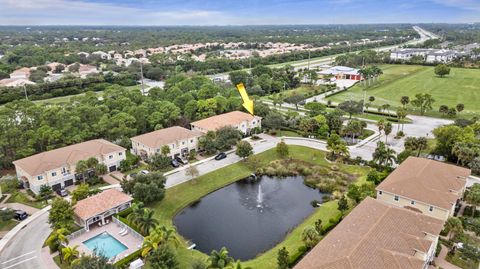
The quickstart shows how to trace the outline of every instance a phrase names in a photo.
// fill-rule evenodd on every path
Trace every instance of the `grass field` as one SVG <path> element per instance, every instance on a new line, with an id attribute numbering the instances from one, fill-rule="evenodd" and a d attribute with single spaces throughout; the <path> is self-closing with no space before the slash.
<path id="1" fill-rule="evenodd" d="M 443 78 L 438 77 L 434 73 L 434 67 L 407 65 L 384 65 L 380 67 L 384 73 L 379 79 L 377 83 L 366 90 L 368 96 L 374 96 L 376 100 L 372 104 L 373 107 L 389 104 L 393 107 L 401 106 L 400 101 L 401 96 L 409 96 L 411 101 L 417 93 L 427 93 L 432 95 L 435 100 L 433 106 L 433 110 L 426 114 L 433 116 L 440 116 L 438 109 L 440 105 L 446 105 L 450 107 L 454 107 L 459 103 L 465 104 L 465 110 L 459 115 L 464 116 L 471 116 L 480 114 L 480 75 L 480 70 L 474 69 L 452 68 L 450 75 Z M 363 100 L 364 92 L 364 87 L 360 84 L 357 85 L 346 91 L 327 98 L 336 102 L 341 102 L 347 100 Z M 409 109 L 413 111 L 413 107 L 409 105 Z"/>
<path id="2" fill-rule="evenodd" d="M 172 220 L 175 215 L 185 207 L 201 198 L 209 193 L 250 175 L 252 171 L 242 162 L 239 162 L 199 177 L 193 181 L 188 182 L 169 189 L 167 189 L 165 199 L 153 206 L 156 216 L 160 223 L 169 226 L 173 225 Z M 324 204 L 320 207 L 308 218 L 290 233 L 286 236 L 285 240 L 278 245 L 262 254 L 256 258 L 245 262 L 245 265 L 255 269 L 260 268 L 275 268 L 278 248 L 285 246 L 290 253 L 294 253 L 302 245 L 301 234 L 304 228 L 308 225 L 312 225 L 317 219 L 321 218 L 323 223 L 327 223 L 330 218 L 338 218 L 340 213 L 337 209 L 337 201 L 331 201 Z M 319 165 L 326 166 L 332 166 L 325 159 L 325 152 L 320 151 L 305 147 L 299 146 L 289 146 L 290 157 Z M 188 269 L 194 259 L 206 260 L 208 256 L 196 250 L 189 250 L 180 246 L 177 250 L 181 269 Z M 365 167 L 338 164 L 334 164 L 341 170 L 358 176 L 357 182 L 365 182 L 369 168 Z M 272 149 L 259 154 L 264 165 L 278 158 L 275 149 Z"/>

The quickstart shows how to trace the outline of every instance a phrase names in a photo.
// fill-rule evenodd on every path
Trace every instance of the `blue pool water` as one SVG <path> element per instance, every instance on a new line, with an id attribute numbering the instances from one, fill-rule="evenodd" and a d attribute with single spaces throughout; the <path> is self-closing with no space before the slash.
<path id="1" fill-rule="evenodd" d="M 98 235 L 90 239 L 83 242 L 83 244 L 87 246 L 91 251 L 95 251 L 98 255 L 104 256 L 109 259 L 128 249 L 128 248 L 112 236 L 106 232 Z"/>

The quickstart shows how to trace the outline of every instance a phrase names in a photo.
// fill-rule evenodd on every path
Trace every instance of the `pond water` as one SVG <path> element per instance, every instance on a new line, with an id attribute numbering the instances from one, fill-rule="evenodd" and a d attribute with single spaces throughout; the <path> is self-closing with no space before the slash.
<path id="1" fill-rule="evenodd" d="M 244 260 L 250 259 L 273 247 L 284 239 L 289 232 L 311 214 L 315 210 L 309 203 L 314 200 L 322 201 L 322 193 L 303 184 L 303 177 L 293 177 L 279 178 L 263 176 L 257 180 L 244 179 L 216 191 L 204 197 L 199 201 L 186 208 L 174 217 L 174 222 L 180 234 L 184 237 L 197 245 L 197 249 L 207 254 L 214 250 L 218 250 L 225 246 L 233 258 Z"/>

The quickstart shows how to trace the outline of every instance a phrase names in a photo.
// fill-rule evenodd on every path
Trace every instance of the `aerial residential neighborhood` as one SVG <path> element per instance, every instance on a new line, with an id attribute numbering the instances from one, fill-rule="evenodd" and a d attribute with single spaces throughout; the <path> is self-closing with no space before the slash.
<path id="1" fill-rule="evenodd" d="M 478 4 L 474 1 L 298 1 L 114 1 L 110 0 L 0 1 L 0 269 L 390 269 L 480 269 L 480 20 Z"/>

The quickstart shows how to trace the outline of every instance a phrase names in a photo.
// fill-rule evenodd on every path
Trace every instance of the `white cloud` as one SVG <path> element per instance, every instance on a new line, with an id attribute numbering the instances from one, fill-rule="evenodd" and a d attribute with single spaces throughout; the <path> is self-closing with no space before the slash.
<path id="1" fill-rule="evenodd" d="M 151 10 L 132 7 L 118 6 L 108 3 L 97 3 L 81 1 L 53 0 L 0 0 L 0 24 L 7 25 L 17 24 L 22 25 L 28 24 L 39 25 L 59 24 L 66 25 L 167 25 L 182 25 L 193 24 L 197 25 L 220 24 L 225 24 L 229 23 L 229 17 L 222 12 L 213 10 Z"/>

